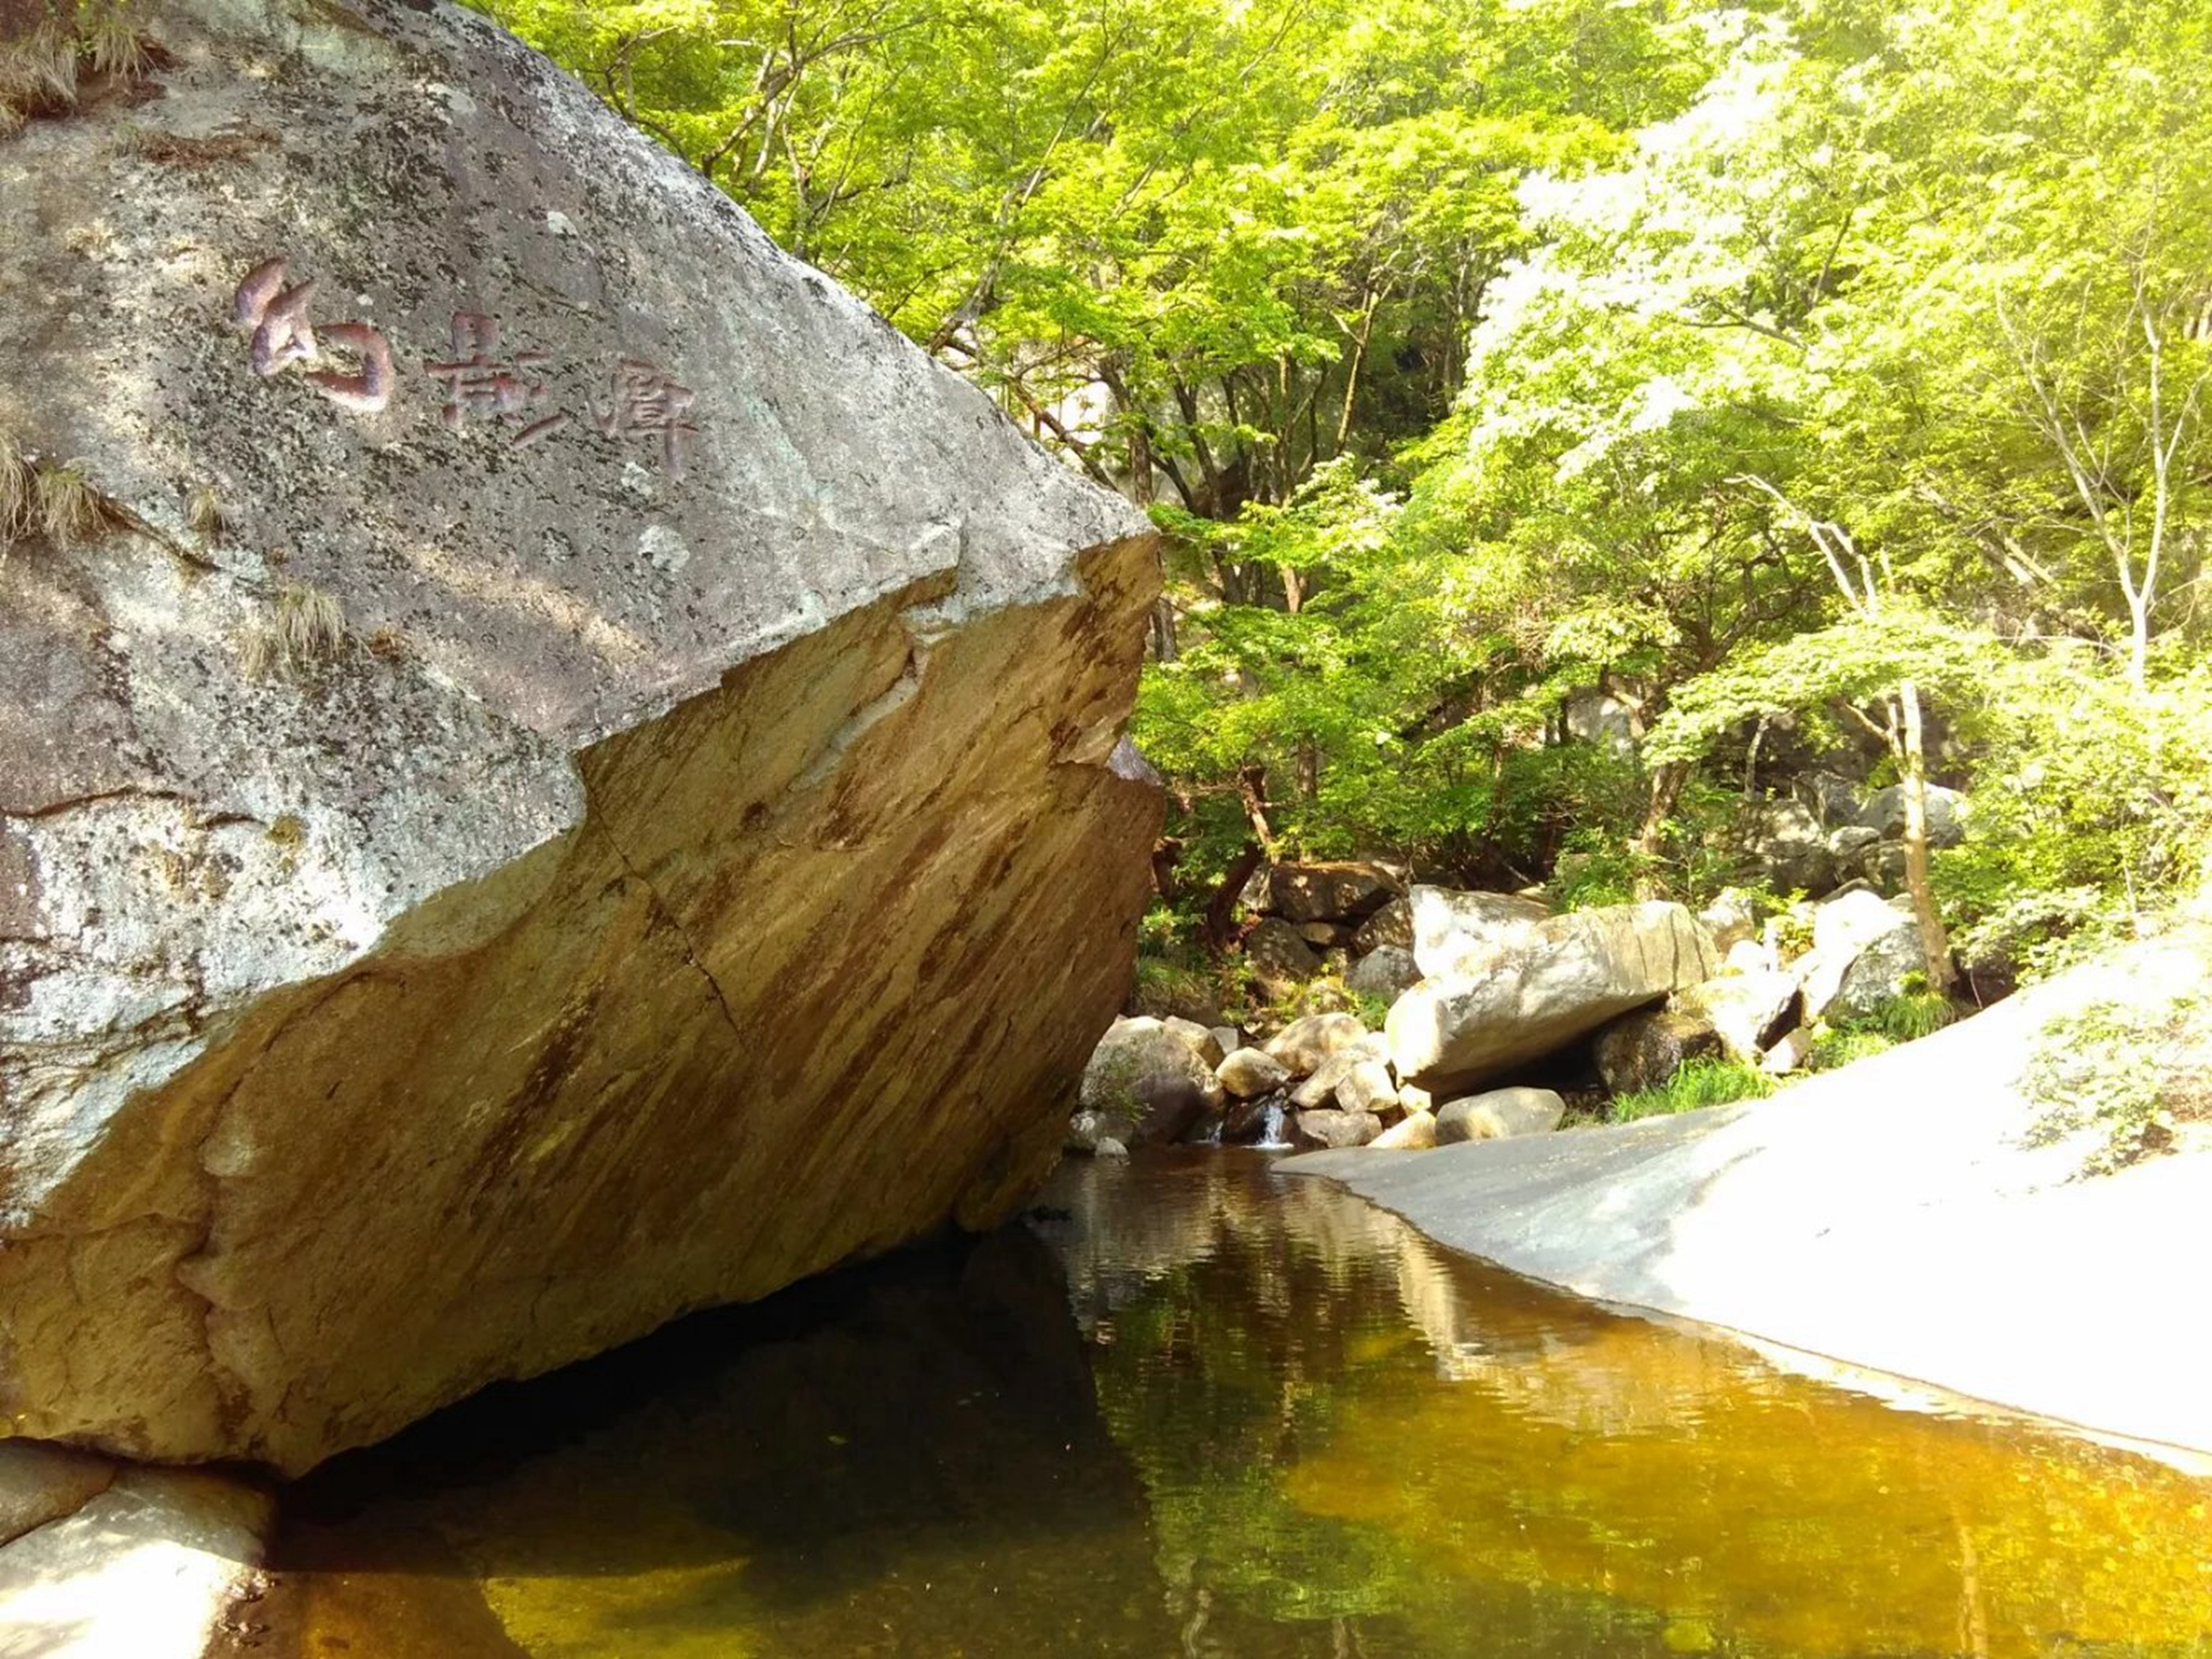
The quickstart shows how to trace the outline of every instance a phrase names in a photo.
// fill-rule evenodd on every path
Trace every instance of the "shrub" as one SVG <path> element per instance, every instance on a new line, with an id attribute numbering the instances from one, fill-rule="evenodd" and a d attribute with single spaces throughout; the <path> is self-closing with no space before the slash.
<path id="1" fill-rule="evenodd" d="M 1616 1096 L 1611 1105 L 1611 1120 L 1623 1123 L 1652 1116 L 1674 1115 L 1703 1108 L 1771 1094 L 1775 1087 L 1771 1079 L 1752 1066 L 1734 1060 L 1700 1059 L 1686 1061 L 1664 1085 Z"/>

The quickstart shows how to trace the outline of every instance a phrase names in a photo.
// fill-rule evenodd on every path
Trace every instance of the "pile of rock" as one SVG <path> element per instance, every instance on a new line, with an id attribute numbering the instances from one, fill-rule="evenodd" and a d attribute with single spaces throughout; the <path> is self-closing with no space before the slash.
<path id="1" fill-rule="evenodd" d="M 1556 1127 L 1565 1110 L 1563 1097 L 1549 1089 L 1511 1088 L 1460 1095 L 1438 1106 L 1429 1091 L 1401 1077 L 1387 1036 L 1371 1031 L 1352 1013 L 1326 1012 L 1301 1017 L 1259 1045 L 1246 1045 L 1238 1031 L 1176 1019 L 1127 1018 L 1116 1022 L 1094 1053 L 1066 1144 L 1069 1151 L 1106 1157 L 1123 1156 L 1132 1146 L 1190 1142 L 1417 1149 L 1454 1141 L 1539 1132 Z"/>
<path id="2" fill-rule="evenodd" d="M 1100 1042 L 1088 1067 L 1066 1144 L 1073 1151 L 1115 1155 L 1137 1145 L 1188 1141 L 1418 1148 L 1452 1140 L 1548 1131 L 1561 1122 L 1565 1101 L 1548 1083 L 1589 1082 L 1615 1094 L 1662 1085 L 1686 1060 L 1723 1057 L 1782 1075 L 1805 1064 L 1815 1021 L 1864 1017 L 1904 990 L 1923 963 L 1910 908 L 1859 885 L 1817 905 L 1807 902 L 1754 934 L 1750 907 L 1731 895 L 1698 916 L 1669 902 L 1598 907 L 1555 916 L 1527 897 L 1420 886 L 1386 903 L 1401 912 L 1409 941 L 1403 949 L 1419 977 L 1391 1006 L 1380 1033 L 1348 1012 L 1310 1013 L 1255 1044 L 1238 1029 L 1177 1019 L 1121 1018 Z"/>
<path id="3" fill-rule="evenodd" d="M 1243 940 L 1245 958 L 1262 981 L 1276 986 L 1302 982 L 1326 971 L 1337 974 L 1352 992 L 1393 998 L 1420 976 L 1413 966 L 1412 924 L 1401 877 L 1385 866 L 1359 860 L 1276 865 L 1256 874 L 1243 896 L 1244 907 L 1259 916 Z"/>
<path id="4" fill-rule="evenodd" d="M 1741 849 L 1757 876 L 1777 892 L 1797 891 L 1819 898 L 1855 881 L 1864 881 L 1885 894 L 1895 892 L 1904 879 L 1905 790 L 1895 785 L 1877 790 L 1862 802 L 1849 781 L 1824 773 L 1801 779 L 1796 796 L 1765 801 L 1753 812 Z M 1959 792 L 1938 785 L 1925 785 L 1929 842 L 1932 848 L 1955 847 L 1964 837 L 1966 800 Z"/>

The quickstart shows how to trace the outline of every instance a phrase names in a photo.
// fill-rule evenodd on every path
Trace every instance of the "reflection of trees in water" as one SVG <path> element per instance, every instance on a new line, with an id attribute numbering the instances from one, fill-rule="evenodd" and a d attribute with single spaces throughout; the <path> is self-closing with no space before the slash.
<path id="1" fill-rule="evenodd" d="M 1070 1170 L 1049 1197 L 1072 1217 L 1044 1229 L 1066 1262 L 1108 1424 L 1143 1473 L 1163 1573 L 1191 1653 L 1588 1655 L 1692 1650 L 1747 1654 L 2200 1655 L 2212 1651 L 2212 1489 L 2158 1465 L 2047 1433 L 1903 1414 L 1844 1391 L 1774 1372 L 1738 1346 L 1602 1310 L 1444 1255 L 1401 1223 L 1322 1182 L 1268 1176 L 1260 1159 L 1228 1156 Z"/>

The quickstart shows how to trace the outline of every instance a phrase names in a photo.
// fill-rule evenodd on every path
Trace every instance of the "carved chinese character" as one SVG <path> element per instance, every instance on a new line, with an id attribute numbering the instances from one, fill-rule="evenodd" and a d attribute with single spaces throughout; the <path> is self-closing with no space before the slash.
<path id="1" fill-rule="evenodd" d="M 520 352 L 507 359 L 501 359 L 501 326 L 496 317 L 462 311 L 453 314 L 451 327 L 453 361 L 427 364 L 428 371 L 447 382 L 447 398 L 441 415 L 447 426 L 458 430 L 471 416 L 497 421 L 524 416 L 547 400 L 550 392 L 543 380 L 527 378 L 531 371 L 541 369 L 551 361 L 545 352 Z M 570 416 L 556 411 L 528 422 L 511 438 L 514 448 L 531 445 L 568 422 Z"/>
<path id="2" fill-rule="evenodd" d="M 252 330 L 252 363 L 257 374 L 271 377 L 295 361 L 319 359 L 321 347 L 307 309 L 318 285 L 312 280 L 286 289 L 288 261 L 280 256 L 258 264 L 240 284 L 234 295 L 234 319 L 240 327 Z M 387 406 L 395 379 L 389 347 L 380 332 L 367 324 L 350 321 L 327 325 L 322 337 L 359 356 L 361 369 L 349 374 L 326 370 L 309 371 L 305 377 L 325 397 L 352 412 L 374 413 Z"/>
<path id="3" fill-rule="evenodd" d="M 609 437 L 651 433 L 661 435 L 665 465 L 671 477 L 681 478 L 685 472 L 684 436 L 697 432 L 698 427 L 684 419 L 696 399 L 693 390 L 678 385 L 653 365 L 634 359 L 622 359 L 612 377 L 608 404 L 595 411 L 599 429 Z"/>

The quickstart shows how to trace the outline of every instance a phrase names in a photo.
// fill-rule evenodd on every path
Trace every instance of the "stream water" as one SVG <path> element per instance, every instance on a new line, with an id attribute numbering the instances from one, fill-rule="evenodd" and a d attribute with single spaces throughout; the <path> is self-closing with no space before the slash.
<path id="1" fill-rule="evenodd" d="M 1599 1309 L 1451 1255 L 1330 1183 L 1274 1174 L 1266 1156 L 1231 1151 L 1066 1165 L 1023 1226 L 841 1273 L 751 1308 L 707 1316 L 560 1376 L 493 1390 L 379 1448 L 339 1459 L 287 1493 L 275 1589 L 238 1651 L 323 1659 L 556 1659 L 1120 1655 L 1506 1659 L 1510 1656 L 2212 1656 L 2212 1485 L 2146 1458 L 2032 1426 L 1912 1411 L 1778 1370 L 1731 1342 Z"/>

